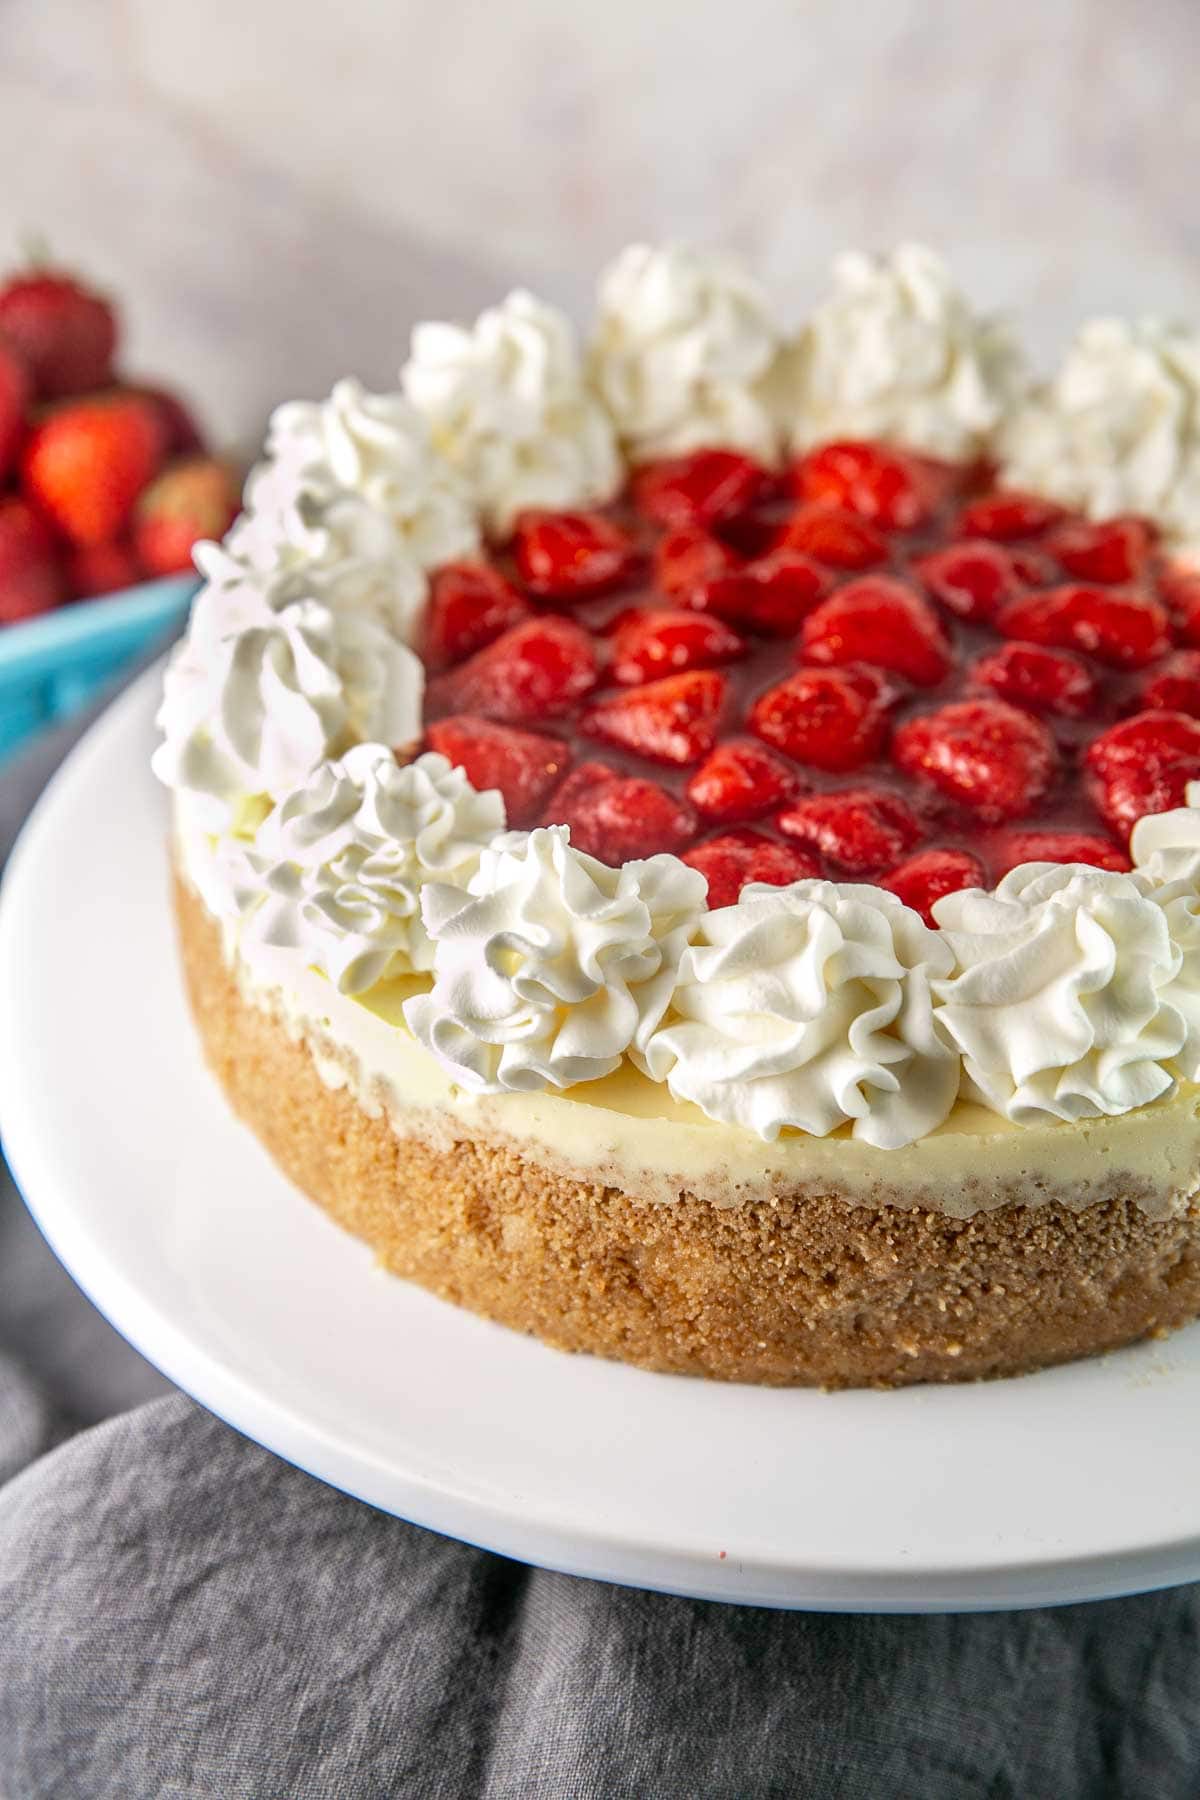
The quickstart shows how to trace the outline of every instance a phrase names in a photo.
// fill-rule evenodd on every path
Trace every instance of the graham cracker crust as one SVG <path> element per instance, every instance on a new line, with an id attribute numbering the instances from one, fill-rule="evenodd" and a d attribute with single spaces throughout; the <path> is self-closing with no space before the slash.
<path id="1" fill-rule="evenodd" d="M 897 1206 L 863 1207 L 830 1195 L 774 1198 L 724 1209 L 686 1194 L 675 1204 L 637 1199 L 612 1186 L 569 1179 L 508 1144 L 461 1137 L 447 1147 L 443 1127 L 434 1145 L 366 1112 L 350 1092 L 324 1084 L 309 1052 L 276 1018 L 244 997 L 223 955 L 219 929 L 189 885 L 176 878 L 174 900 L 189 999 L 208 1061 L 232 1104 L 292 1181 L 348 1231 L 367 1241 L 388 1270 L 464 1307 L 565 1350 L 589 1352 L 656 1370 L 771 1385 L 892 1386 L 1010 1375 L 1100 1352 L 1179 1327 L 1200 1314 L 1200 1208 L 1181 1217 L 1151 1218 L 1130 1198 L 1109 1198 L 1078 1211 L 1052 1201 L 1008 1205 L 964 1219 Z"/>

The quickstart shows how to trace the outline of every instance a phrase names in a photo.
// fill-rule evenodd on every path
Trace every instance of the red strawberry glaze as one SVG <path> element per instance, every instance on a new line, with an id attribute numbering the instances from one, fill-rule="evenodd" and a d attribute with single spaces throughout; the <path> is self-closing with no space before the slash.
<path id="1" fill-rule="evenodd" d="M 1123 869 L 1128 832 L 1139 815 L 1179 804 L 1200 772 L 1200 576 L 1167 564 L 1151 526 L 1139 519 L 1088 522 L 1037 496 L 985 492 L 979 469 L 951 468 L 880 446 L 837 443 L 806 454 L 778 481 L 740 453 L 707 450 L 638 471 L 625 498 L 602 510 L 524 516 L 512 545 L 495 548 L 481 564 L 437 575 L 429 624 L 428 742 L 468 769 L 472 781 L 504 790 L 511 824 L 567 822 L 578 846 L 612 863 L 668 849 L 707 873 L 711 904 L 727 904 L 747 881 L 785 882 L 807 875 L 878 880 L 925 915 L 945 892 L 994 882 L 1020 860 L 1080 860 Z"/>

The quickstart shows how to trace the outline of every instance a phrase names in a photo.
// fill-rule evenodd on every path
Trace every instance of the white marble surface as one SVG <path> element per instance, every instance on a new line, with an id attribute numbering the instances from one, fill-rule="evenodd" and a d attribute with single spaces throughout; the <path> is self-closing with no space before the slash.
<path id="1" fill-rule="evenodd" d="M 0 0 L 0 247 L 33 230 L 126 296 L 132 364 L 174 375 L 200 396 L 219 431 L 248 446 L 277 397 L 322 390 L 345 368 L 386 383 L 402 356 L 415 317 L 469 313 L 519 279 L 582 311 L 599 263 L 633 236 L 684 235 L 739 248 L 770 281 L 786 312 L 802 312 L 835 249 L 919 235 L 945 249 L 975 294 L 1021 312 L 1043 361 L 1084 311 L 1158 309 L 1200 315 L 1200 216 L 1195 201 L 1200 115 L 1188 92 L 1200 45 L 1200 7 L 1180 0 L 863 0 L 839 6 L 778 0 L 344 0 L 337 7 L 281 0 Z"/>

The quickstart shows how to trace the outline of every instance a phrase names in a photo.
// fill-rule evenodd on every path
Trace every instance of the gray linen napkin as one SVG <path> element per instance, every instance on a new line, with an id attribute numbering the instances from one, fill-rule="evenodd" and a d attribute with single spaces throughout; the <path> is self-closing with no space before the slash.
<path id="1" fill-rule="evenodd" d="M 916 1618 L 786 1614 L 657 1596 L 528 1569 L 397 1521 L 333 1491 L 243 1439 L 179 1394 L 138 1404 L 167 1386 L 109 1330 L 55 1264 L 9 1189 L 0 1190 L 0 1423 L 0 1797 L 4 1800 L 157 1800 L 210 1795 L 226 1800 L 469 1800 L 626 1800 L 792 1795 L 834 1800 L 1098 1800 L 1104 1796 L 1191 1800 L 1200 1792 L 1200 1587 L 1100 1605 L 1006 1615 Z M 64 732 L 0 776 L 0 854 L 72 735 Z"/>

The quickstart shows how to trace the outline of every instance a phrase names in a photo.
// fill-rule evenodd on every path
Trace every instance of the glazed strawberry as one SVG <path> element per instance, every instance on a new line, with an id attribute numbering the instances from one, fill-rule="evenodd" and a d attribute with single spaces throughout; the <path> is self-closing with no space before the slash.
<path id="1" fill-rule="evenodd" d="M 428 702 L 433 713 L 470 712 L 508 723 L 532 723 L 564 713 L 595 686 L 600 674 L 591 636 L 572 621 L 552 616 L 533 619 L 511 628 L 457 668 L 429 683 Z"/>
<path id="2" fill-rule="evenodd" d="M 207 448 L 205 435 L 189 405 L 173 391 L 157 384 L 138 383 L 121 383 L 118 391 L 140 397 L 152 405 L 158 414 L 163 432 L 165 453 L 169 457 L 182 457 L 205 452 Z"/>
<path id="3" fill-rule="evenodd" d="M 806 619 L 802 633 L 802 651 L 807 660 L 824 664 L 866 662 L 891 671 L 920 686 L 934 686 L 949 674 L 952 664 L 950 644 L 937 613 L 923 596 L 902 582 L 883 576 L 867 576 L 842 588 L 818 606 Z"/>
<path id="4" fill-rule="evenodd" d="M 40 518 L 21 498 L 0 498 L 0 625 L 15 623 L 47 611 L 67 597 L 66 583 L 49 532 Z"/>
<path id="5" fill-rule="evenodd" d="M 536 823 L 548 798 L 563 779 L 572 759 L 569 747 L 559 740 L 503 725 L 477 715 L 457 715 L 430 724 L 426 732 L 429 748 L 447 757 L 452 764 L 463 769 L 472 785 L 479 790 L 498 789 L 504 798 L 508 827 L 521 830 Z"/>
<path id="6" fill-rule="evenodd" d="M 880 752 L 887 734 L 889 694 L 881 678 L 869 669 L 804 669 L 761 695 L 752 708 L 747 722 L 752 733 L 804 764 L 836 773 L 860 767 Z"/>
<path id="7" fill-rule="evenodd" d="M 929 513 L 932 483 L 927 469 L 915 458 L 875 442 L 844 440 L 825 444 L 794 461 L 789 472 L 790 486 L 802 501 L 845 509 L 884 528 L 908 530 L 922 522 Z"/>
<path id="8" fill-rule="evenodd" d="M 31 384 L 26 368 L 17 351 L 0 340 L 0 481 L 6 476 L 15 463 L 17 452 L 25 431 L 25 420 L 32 393 Z"/>
<path id="9" fill-rule="evenodd" d="M 578 766 L 549 801 L 542 822 L 568 824 L 573 846 L 613 866 L 661 852 L 679 852 L 694 838 L 697 827 L 696 815 L 686 803 L 650 779 L 622 775 L 601 762 L 589 762 Z"/>
<path id="10" fill-rule="evenodd" d="M 692 671 L 626 690 L 596 703 L 583 712 L 578 728 L 586 735 L 634 752 L 655 761 L 684 765 L 700 761 L 713 747 L 726 696 L 727 678 L 714 671 Z"/>
<path id="11" fill-rule="evenodd" d="M 999 880 L 1012 869 L 1024 863 L 1045 862 L 1062 864 L 1081 863 L 1112 871 L 1128 871 L 1131 865 L 1127 856 L 1108 838 L 1098 834 L 1075 831 L 1023 830 L 997 834 L 989 842 L 989 857 L 995 878 Z"/>
<path id="12" fill-rule="evenodd" d="M 905 722 L 893 734 L 892 753 L 896 767 L 965 807 L 985 822 L 1000 822 L 1028 811 L 1045 794 L 1057 767 L 1055 742 L 1042 722 L 1000 700 L 980 699 L 953 703 Z"/>
<path id="13" fill-rule="evenodd" d="M 72 597 L 83 599 L 104 595 L 131 587 L 142 579 L 143 568 L 131 545 L 124 541 L 69 548 L 65 556 L 65 573 L 68 587 Z"/>
<path id="14" fill-rule="evenodd" d="M 713 838 L 683 853 L 682 860 L 705 876 L 708 882 L 707 905 L 713 910 L 734 904 L 745 886 L 752 882 L 784 887 L 795 881 L 821 877 L 822 871 L 819 859 L 810 852 L 793 845 L 776 842 L 755 833 L 746 833 Z"/>
<path id="15" fill-rule="evenodd" d="M 1137 702 L 1139 709 L 1159 709 L 1179 712 L 1200 718 L 1200 649 L 1177 650 L 1162 660 L 1138 685 Z"/>
<path id="16" fill-rule="evenodd" d="M 944 895 L 972 887 L 985 887 L 988 883 L 987 872 L 978 858 L 969 852 L 955 849 L 932 849 L 919 852 L 881 878 L 880 885 L 897 896 L 902 902 L 920 914 L 928 925 L 936 925 L 932 909 Z"/>
<path id="17" fill-rule="evenodd" d="M 0 290 L 0 337 L 14 345 L 27 366 L 39 397 L 57 398 L 103 388 L 110 382 L 117 335 L 116 317 L 109 302 L 65 273 L 37 269 L 9 280 Z"/>
<path id="18" fill-rule="evenodd" d="M 1000 491 L 982 497 L 968 505 L 959 516 L 956 529 L 961 537 L 979 537 L 1003 542 L 1037 536 L 1067 517 L 1066 508 L 1043 497 L 1012 491 Z"/>
<path id="19" fill-rule="evenodd" d="M 920 840 L 924 832 L 920 821 L 901 795 L 883 788 L 865 786 L 802 797 L 779 814 L 776 822 L 780 831 L 812 848 L 847 873 L 862 875 L 891 866 Z"/>
<path id="20" fill-rule="evenodd" d="M 158 471 L 162 455 L 161 425 L 157 413 L 143 399 L 117 394 L 67 403 L 46 415 L 30 432 L 21 459 L 22 484 L 29 498 L 76 544 L 87 545 L 109 541 L 119 536 L 129 519 L 139 494 Z"/>
<path id="21" fill-rule="evenodd" d="M 1200 572 L 1186 568 L 1169 567 L 1163 571 L 1160 581 L 1160 593 L 1172 619 L 1177 637 L 1182 643 L 1200 646 Z"/>
<path id="22" fill-rule="evenodd" d="M 1080 584 L 1072 584 L 1022 596 L 1002 607 L 996 622 L 998 630 L 1007 637 L 1050 646 L 1081 651 L 1117 668 L 1141 668 L 1164 653 L 1169 646 L 1169 616 L 1157 601 L 1134 592 Z"/>
<path id="23" fill-rule="evenodd" d="M 1086 717 L 1096 707 L 1099 691 L 1097 681 L 1089 669 L 1069 652 L 1048 649 L 1035 645 L 1010 642 L 979 658 L 967 671 L 971 686 L 988 688 L 1010 704 L 1075 718 Z"/>
<path id="24" fill-rule="evenodd" d="M 738 562 L 736 555 L 727 545 L 705 531 L 689 526 L 667 532 L 657 543 L 654 556 L 654 577 L 656 584 L 664 594 L 685 603 L 695 589 L 735 568 Z"/>
<path id="25" fill-rule="evenodd" d="M 1200 721 L 1178 712 L 1148 711 L 1125 719 L 1096 738 L 1085 753 L 1085 766 L 1093 778 L 1093 799 L 1111 829 L 1124 841 L 1139 817 L 1185 805 L 1188 782 L 1200 778 Z"/>
<path id="26" fill-rule="evenodd" d="M 421 654 L 428 668 L 434 672 L 461 662 L 496 639 L 501 633 L 529 617 L 531 609 L 519 591 L 499 571 L 483 561 L 445 564 L 431 578 Z"/>
<path id="27" fill-rule="evenodd" d="M 741 823 L 765 816 L 794 795 L 801 783 L 794 767 L 764 745 L 750 738 L 733 738 L 717 745 L 688 781 L 686 792 L 691 802 L 706 819 L 725 824 Z"/>
<path id="28" fill-rule="evenodd" d="M 780 536 L 778 547 L 799 550 L 828 567 L 849 570 L 865 570 L 887 560 L 889 552 L 886 540 L 875 527 L 849 511 L 810 504 L 801 507 L 790 517 Z"/>
<path id="29" fill-rule="evenodd" d="M 1044 541 L 1044 549 L 1052 554 L 1066 573 L 1086 582 L 1116 584 L 1135 580 L 1142 574 L 1152 547 L 1152 533 L 1146 522 L 1136 517 L 1119 517 L 1096 524 L 1080 520 L 1069 520 L 1048 534 Z"/>
<path id="30" fill-rule="evenodd" d="M 969 541 L 932 552 L 914 561 L 913 572 L 931 596 L 954 615 L 975 622 L 990 622 L 1002 603 L 1017 596 L 1024 584 L 1010 553 L 986 540 Z"/>
<path id="31" fill-rule="evenodd" d="M 604 592 L 626 580 L 636 563 L 636 547 L 626 533 L 603 514 L 590 512 L 556 512 L 529 510 L 517 517 L 514 551 L 518 572 L 531 591 L 541 597 L 572 600 Z"/>
<path id="32" fill-rule="evenodd" d="M 814 560 L 799 551 L 782 547 L 693 589 L 688 604 L 765 635 L 793 637 L 808 613 L 829 589 L 829 577 Z"/>
<path id="33" fill-rule="evenodd" d="M 637 471 L 632 482 L 633 503 L 644 516 L 666 527 L 710 526 L 748 508 L 768 490 L 770 478 L 762 466 L 740 452 L 717 449 L 705 449 L 649 464 Z"/>
<path id="34" fill-rule="evenodd" d="M 674 672 L 711 667 L 737 659 L 745 651 L 745 642 L 718 617 L 708 617 L 693 611 L 646 611 L 631 609 L 619 618 L 612 638 L 613 658 L 610 672 L 618 683 L 636 685 Z"/>
<path id="35" fill-rule="evenodd" d="M 227 532 L 241 508 L 241 482 L 238 472 L 225 460 L 197 455 L 171 463 L 140 495 L 134 509 L 132 532 L 135 547 L 145 574 L 162 576 L 191 569 L 193 548 L 198 540 L 219 540 Z"/>

